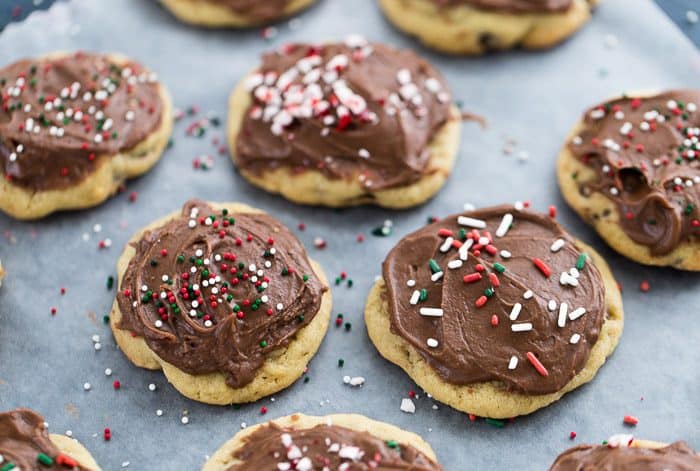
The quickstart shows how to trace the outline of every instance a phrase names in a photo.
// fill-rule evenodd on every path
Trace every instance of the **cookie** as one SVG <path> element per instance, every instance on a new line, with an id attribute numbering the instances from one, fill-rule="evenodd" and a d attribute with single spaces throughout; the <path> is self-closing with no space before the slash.
<path id="1" fill-rule="evenodd" d="M 549 48 L 563 41 L 577 31 L 590 19 L 592 9 L 598 0 L 387 0 L 378 0 L 386 16 L 397 28 L 417 38 L 427 46 L 442 52 L 453 54 L 476 55 L 519 47 L 530 49 L 542 49 Z"/>
<path id="2" fill-rule="evenodd" d="M 100 471 L 99 467 L 88 451 L 80 443 L 73 439 L 62 435 L 49 434 L 44 419 L 36 413 L 28 409 L 18 409 L 0 414 L 0 470 L 42 471 L 61 470 Z"/>
<path id="3" fill-rule="evenodd" d="M 230 97 L 228 131 L 231 155 L 242 176 L 255 185 L 298 203 L 339 207 L 371 203 L 390 208 L 403 208 L 417 205 L 432 197 L 444 184 L 451 171 L 458 148 L 461 119 L 460 113 L 453 104 L 445 81 L 432 66 L 409 50 L 398 50 L 382 44 L 370 43 L 360 36 L 351 36 L 341 43 L 318 45 L 293 44 L 263 56 L 261 65 L 238 85 Z"/>
<path id="4" fill-rule="evenodd" d="M 316 0 L 179 0 L 159 0 L 175 16 L 181 21 L 207 27 L 231 27 L 244 28 L 272 22 L 292 15 L 312 5 Z"/>
<path id="5" fill-rule="evenodd" d="M 172 115 L 170 99 L 166 90 L 156 79 L 155 74 L 124 56 L 78 53 L 57 53 L 34 59 L 23 59 L 0 69 L 0 210 L 18 219 L 36 219 L 58 210 L 87 208 L 97 205 L 116 192 L 125 180 L 145 173 L 157 162 L 168 141 L 172 128 Z"/>
<path id="6" fill-rule="evenodd" d="M 0 287 L 2 286 L 2 282 L 4 278 L 6 273 L 2 265 L 2 263 L 0 260 Z"/>
<path id="7" fill-rule="evenodd" d="M 137 366 L 149 369 L 162 369 L 169 382 L 182 394 L 197 401 L 221 405 L 253 401 L 284 389 L 301 376 L 325 335 L 330 318 L 331 296 L 324 273 L 316 263 L 308 259 L 305 249 L 295 236 L 277 220 L 258 210 L 236 203 L 209 203 L 191 199 L 182 209 L 152 223 L 134 236 L 118 260 L 119 291 L 113 305 L 110 322 L 116 341 L 126 356 Z"/>
<path id="8" fill-rule="evenodd" d="M 700 270 L 700 115 L 697 108 L 700 103 L 700 90 L 677 90 L 660 93 L 632 93 L 605 102 L 588 110 L 571 132 L 556 164 L 559 185 L 566 201 L 614 249 L 628 258 L 647 265 L 670 266 L 685 270 Z"/>
<path id="9" fill-rule="evenodd" d="M 342 414 L 317 417 L 295 414 L 248 428 L 237 434 L 220 448 L 205 464 L 202 471 L 274 470 L 374 469 L 426 471 L 437 471 L 442 470 L 431 447 L 419 436 L 385 423 L 375 421 L 360 415 Z"/>
<path id="10" fill-rule="evenodd" d="M 606 469 L 648 471 L 663 470 L 690 471 L 700 469 L 700 456 L 684 442 L 676 442 L 669 445 L 657 442 L 635 439 L 629 435 L 617 435 L 612 437 L 602 445 L 581 445 L 572 448 L 559 455 L 549 471 L 563 471 L 589 469 Z"/>
<path id="11" fill-rule="evenodd" d="M 383 275 L 372 288 L 365 309 L 365 318 L 369 336 L 381 355 L 405 370 L 417 384 L 436 399 L 464 412 L 484 417 L 507 418 L 530 413 L 559 399 L 566 393 L 591 380 L 615 347 L 623 329 L 623 312 L 620 292 L 606 263 L 593 249 L 575 239 L 550 217 L 525 210 L 520 202 L 514 206 L 499 206 L 451 216 L 422 228 L 402 239 L 390 252 L 383 263 Z"/>

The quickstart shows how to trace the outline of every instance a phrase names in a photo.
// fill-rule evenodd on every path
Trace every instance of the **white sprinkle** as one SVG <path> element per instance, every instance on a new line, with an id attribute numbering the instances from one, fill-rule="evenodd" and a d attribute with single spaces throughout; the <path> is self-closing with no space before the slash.
<path id="1" fill-rule="evenodd" d="M 358 155 L 363 158 L 366 159 L 370 158 L 370 154 L 368 150 L 363 148 L 362 148 L 358 150 Z"/>
<path id="2" fill-rule="evenodd" d="M 408 287 L 414 287 L 416 285 L 416 281 L 413 279 L 409 279 L 406 284 L 407 284 Z"/>
<path id="3" fill-rule="evenodd" d="M 529 323 L 512 324 L 510 329 L 514 332 L 522 332 L 531 331 L 533 327 L 532 323 L 527 322 Z"/>
<path id="4" fill-rule="evenodd" d="M 514 204 L 514 208 L 516 211 L 520 211 L 524 210 L 525 206 L 523 202 L 521 201 L 516 201 Z"/>
<path id="5" fill-rule="evenodd" d="M 402 411 L 407 413 L 414 414 L 416 409 L 415 405 L 411 399 L 409 398 L 403 398 L 401 402 L 400 409 Z"/>
<path id="6" fill-rule="evenodd" d="M 501 222 L 495 233 L 498 238 L 505 236 L 513 222 L 513 215 L 510 213 L 506 213 L 503 217 Z"/>
<path id="7" fill-rule="evenodd" d="M 686 20 L 691 24 L 696 24 L 700 20 L 700 16 L 696 11 L 692 10 L 688 10 L 686 13 Z"/>
<path id="8" fill-rule="evenodd" d="M 458 252 L 460 260 L 465 261 L 468 259 L 468 252 L 471 247 L 472 247 L 473 243 L 473 239 L 469 239 L 459 248 Z"/>
<path id="9" fill-rule="evenodd" d="M 551 311 L 555 311 L 557 307 L 557 302 L 553 299 L 548 302 L 548 309 Z"/>
<path id="10" fill-rule="evenodd" d="M 518 359 L 515 355 L 511 356 L 508 367 L 509 370 L 513 370 L 517 367 L 518 363 Z"/>
<path id="11" fill-rule="evenodd" d="M 577 344 L 579 341 L 581 337 L 580 334 L 576 333 L 572 335 L 569 342 L 572 344 Z"/>
<path id="12" fill-rule="evenodd" d="M 586 313 L 586 309 L 582 307 L 579 308 L 569 313 L 569 319 L 572 321 L 577 319 L 584 315 Z"/>
<path id="13" fill-rule="evenodd" d="M 420 291 L 415 289 L 409 301 L 411 305 L 415 305 L 418 303 L 420 296 Z"/>
<path id="14" fill-rule="evenodd" d="M 553 252 L 558 252 L 565 244 L 565 243 L 564 239 L 559 238 L 550 246 L 550 250 Z"/>
<path id="15" fill-rule="evenodd" d="M 522 309 L 522 305 L 519 303 L 517 303 L 513 305 L 513 306 L 509 316 L 510 320 L 513 321 L 517 320 L 518 316 L 519 316 Z"/>
<path id="16" fill-rule="evenodd" d="M 428 338 L 426 342 L 427 346 L 428 346 L 432 348 L 436 348 L 439 344 L 437 340 L 433 338 Z"/>
<path id="17" fill-rule="evenodd" d="M 160 417 L 161 416 L 163 415 L 163 411 L 161 409 L 157 409 L 159 410 L 156 410 L 156 415 Z"/>
<path id="18" fill-rule="evenodd" d="M 98 342 L 94 344 L 94 349 L 97 351 L 101 350 L 102 346 L 101 347 L 101 343 Z"/>
<path id="19" fill-rule="evenodd" d="M 568 304 L 564 302 L 560 304 L 559 312 L 558 321 L 557 323 L 558 327 L 562 328 L 565 327 L 567 314 L 568 314 Z"/>
<path id="20" fill-rule="evenodd" d="M 523 295 L 523 298 L 527 300 L 531 299 L 534 295 L 533 291 L 528 289 Z"/>
<path id="21" fill-rule="evenodd" d="M 458 216 L 458 224 L 469 227 L 477 228 L 478 229 L 482 229 L 486 228 L 486 222 L 482 220 L 477 219 L 465 216 Z"/>
<path id="22" fill-rule="evenodd" d="M 156 385 L 154 383 L 150 383 L 148 386 L 149 391 L 155 391 L 156 389 Z"/>
<path id="23" fill-rule="evenodd" d="M 432 275 L 431 276 L 431 281 L 435 282 L 442 278 L 442 277 L 444 273 L 442 271 L 438 271 L 440 272 L 437 272 Z"/>
<path id="24" fill-rule="evenodd" d="M 349 378 L 347 382 L 346 383 L 345 378 L 344 376 L 344 381 L 345 383 L 351 385 L 349 386 L 357 387 L 362 386 L 365 382 L 365 378 L 360 376 L 355 377 Z"/>
<path id="25" fill-rule="evenodd" d="M 454 238 L 452 237 L 447 237 L 443 243 L 440 247 L 440 252 L 444 253 L 448 251 L 452 245 Z"/>
<path id="26" fill-rule="evenodd" d="M 448 261 L 447 267 L 450 269 L 456 269 L 462 267 L 463 263 L 461 260 L 453 260 L 449 262 Z"/>
<path id="27" fill-rule="evenodd" d="M 112 374 L 112 370 L 110 368 L 106 368 L 104 372 L 105 375 L 107 376 L 111 376 Z"/>
<path id="28" fill-rule="evenodd" d="M 163 326 L 163 322 L 160 320 L 156 320 L 154 325 L 155 325 L 156 328 L 161 328 Z"/>
<path id="29" fill-rule="evenodd" d="M 83 388 L 85 391 L 89 391 L 91 388 L 91 384 L 89 382 L 85 382 L 87 383 L 84 383 Z"/>
<path id="30" fill-rule="evenodd" d="M 506 250 L 501 250 L 500 253 L 501 257 L 505 259 L 507 259 L 511 258 L 512 255 L 511 252 L 510 252 Z"/>
<path id="31" fill-rule="evenodd" d="M 181 423 L 184 425 L 188 424 L 189 422 L 189 418 L 187 416 L 183 416 L 181 419 Z"/>
<path id="32" fill-rule="evenodd" d="M 443 315 L 443 309 L 439 308 L 434 308 L 424 307 L 419 309 L 419 311 L 421 315 L 429 317 L 442 317 Z"/>

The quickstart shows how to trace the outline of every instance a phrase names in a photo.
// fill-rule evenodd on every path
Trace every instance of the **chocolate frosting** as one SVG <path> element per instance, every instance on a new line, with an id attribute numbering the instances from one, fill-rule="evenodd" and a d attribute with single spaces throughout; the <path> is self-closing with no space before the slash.
<path id="1" fill-rule="evenodd" d="M 418 230 L 401 240 L 384 261 L 383 270 L 392 332 L 411 344 L 444 381 L 462 385 L 498 380 L 514 390 L 530 395 L 551 393 L 562 389 L 584 366 L 599 335 L 605 315 L 605 288 L 599 272 L 592 263 L 586 262 L 573 237 L 549 217 L 508 206 L 499 206 L 448 217 Z M 561 311 L 565 317 L 559 326 Z"/>
<path id="2" fill-rule="evenodd" d="M 605 446 L 582 445 L 569 449 L 558 457 L 549 471 L 672 471 L 692 471 L 700 469 L 700 457 L 685 442 L 676 442 L 668 446 L 657 449 L 624 446 L 612 448 Z"/>
<path id="3" fill-rule="evenodd" d="M 0 69 L 0 168 L 4 177 L 13 183 L 32 191 L 63 189 L 80 183 L 98 168 L 104 159 L 130 149 L 146 138 L 160 124 L 162 107 L 155 76 L 136 63 L 118 64 L 105 55 L 78 52 L 61 58 L 24 59 Z"/>
<path id="4" fill-rule="evenodd" d="M 210 3 L 214 3 L 226 6 L 236 13 L 259 22 L 264 22 L 271 21 L 284 16 L 285 10 L 292 0 L 206 0 Z"/>
<path id="5" fill-rule="evenodd" d="M 648 247 L 652 255 L 666 255 L 684 242 L 698 242 L 700 233 L 700 159 L 700 112 L 696 111 L 700 99 L 700 90 L 676 90 L 644 98 L 626 97 L 606 102 L 589 110 L 585 115 L 582 130 L 568 145 L 569 150 L 596 173 L 594 181 L 579 181 L 581 194 L 601 193 L 614 202 L 619 210 L 621 229 L 635 242 Z"/>
<path id="6" fill-rule="evenodd" d="M 441 471 L 442 467 L 413 447 L 393 441 L 384 441 L 368 433 L 332 425 L 320 425 L 307 429 L 282 428 L 273 423 L 262 426 L 245 439 L 245 444 L 232 455 L 243 463 L 230 466 L 227 471 L 260 470 L 279 470 L 290 469 L 310 471 L 317 471 L 342 469 L 348 471 L 376 470 L 381 471 L 405 470 L 416 471 Z"/>
<path id="7" fill-rule="evenodd" d="M 255 213 L 232 214 L 224 210 L 214 210 L 204 202 L 193 199 L 184 205 L 181 216 L 143 234 L 140 240 L 132 244 L 136 252 L 125 271 L 117 298 L 122 317 L 119 328 L 128 330 L 141 337 L 160 358 L 188 373 L 195 375 L 219 372 L 226 374 L 226 383 L 237 389 L 250 383 L 269 353 L 288 344 L 297 332 L 313 320 L 320 307 L 322 295 L 327 289 L 314 273 L 303 246 L 291 232 L 275 219 L 265 214 Z"/>
<path id="8" fill-rule="evenodd" d="M 0 470 L 11 463 L 15 465 L 13 469 L 20 469 L 24 471 L 41 471 L 60 470 L 65 471 L 69 469 L 89 471 L 73 459 L 63 454 L 50 439 L 44 419 L 34 412 L 28 409 L 19 409 L 9 412 L 0 413 Z M 42 454 L 50 460 L 40 464 L 38 457 Z"/>
<path id="9" fill-rule="evenodd" d="M 438 129 L 447 122 L 451 99 L 444 80 L 432 66 L 409 50 L 397 50 L 385 45 L 367 43 L 362 37 L 352 36 L 343 43 L 320 45 L 291 44 L 278 51 L 264 55 L 260 68 L 248 78 L 246 84 L 253 102 L 244 119 L 235 146 L 235 160 L 240 168 L 258 175 L 268 170 L 284 167 L 296 172 L 313 169 L 332 179 L 357 180 L 369 192 L 413 183 L 429 172 L 427 165 L 431 156 L 428 146 Z"/>
<path id="10" fill-rule="evenodd" d="M 491 10 L 509 13 L 555 13 L 564 11 L 570 8 L 572 4 L 572 0 L 431 0 L 440 7 L 453 7 L 467 5 L 486 10 Z"/>

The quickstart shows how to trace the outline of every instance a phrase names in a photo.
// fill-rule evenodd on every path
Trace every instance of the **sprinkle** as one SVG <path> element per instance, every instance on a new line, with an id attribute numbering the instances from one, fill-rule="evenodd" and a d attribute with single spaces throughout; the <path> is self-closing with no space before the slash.
<path id="1" fill-rule="evenodd" d="M 551 269 L 547 266 L 545 262 L 538 258 L 537 258 L 532 259 L 532 260 L 534 264 L 540 271 L 545 277 L 549 278 L 551 275 Z"/>
<path id="2" fill-rule="evenodd" d="M 580 341 L 581 337 L 581 335 L 577 333 L 576 333 L 572 335 L 569 342 L 571 343 L 569 344 L 576 344 Z"/>
<path id="3" fill-rule="evenodd" d="M 510 252 L 506 250 L 501 250 L 500 253 L 501 257 L 505 259 L 507 259 L 511 258 L 512 255 L 511 252 Z"/>
<path id="4" fill-rule="evenodd" d="M 461 260 L 453 260 L 449 262 L 448 263 L 447 265 L 449 269 L 456 269 L 462 267 L 463 263 L 463 261 Z"/>
<path id="5" fill-rule="evenodd" d="M 432 348 L 436 348 L 438 346 L 438 342 L 436 339 L 432 338 L 428 338 L 426 342 L 427 345 Z"/>
<path id="6" fill-rule="evenodd" d="M 487 303 L 488 299 L 489 298 L 484 295 L 481 295 L 476 301 L 476 307 L 480 308 L 481 307 L 482 307 Z"/>
<path id="7" fill-rule="evenodd" d="M 517 320 L 522 308 L 522 305 L 519 303 L 515 303 L 513 306 L 509 316 L 510 320 L 513 321 Z"/>
<path id="8" fill-rule="evenodd" d="M 187 416 L 183 416 L 181 419 L 181 423 L 184 425 L 187 425 L 189 422 L 189 418 Z"/>
<path id="9" fill-rule="evenodd" d="M 494 314 L 493 314 L 491 318 L 491 324 L 493 327 L 497 327 L 499 323 L 499 319 L 498 315 Z"/>
<path id="10" fill-rule="evenodd" d="M 434 308 L 424 307 L 419 309 L 419 311 L 421 315 L 429 317 L 442 317 L 443 315 L 443 309 L 439 308 Z"/>
<path id="11" fill-rule="evenodd" d="M 85 391 L 89 391 L 91 388 L 91 384 L 89 382 L 85 382 L 87 383 L 84 383 L 83 388 Z"/>
<path id="12" fill-rule="evenodd" d="M 528 289 L 523 295 L 523 298 L 527 300 L 531 299 L 534 295 L 533 291 Z"/>
<path id="13" fill-rule="evenodd" d="M 625 415 L 623 419 L 623 422 L 628 425 L 635 426 L 637 425 L 639 421 L 637 417 L 629 415 Z"/>
<path id="14" fill-rule="evenodd" d="M 418 303 L 420 296 L 420 291 L 415 289 L 409 301 L 411 305 L 415 305 Z"/>
<path id="15" fill-rule="evenodd" d="M 482 229 L 486 228 L 486 222 L 482 220 L 477 219 L 465 216 L 458 216 L 458 224 L 469 227 L 477 228 L 478 229 Z"/>
<path id="16" fill-rule="evenodd" d="M 560 304 L 559 312 L 558 321 L 557 323 L 558 327 L 562 328 L 565 327 L 567 314 L 568 312 L 568 304 L 564 302 Z"/>
<path id="17" fill-rule="evenodd" d="M 474 273 L 466 275 L 463 278 L 463 282 L 466 283 L 471 283 L 479 281 L 482 279 L 482 275 L 479 273 Z"/>
<path id="18" fill-rule="evenodd" d="M 579 318 L 585 314 L 586 313 L 586 309 L 582 307 L 579 308 L 569 313 L 569 318 L 572 322 L 573 321 Z"/>
<path id="19" fill-rule="evenodd" d="M 441 246 L 439 250 L 443 253 L 447 252 L 451 247 L 454 240 L 454 238 L 452 237 L 447 237 Z"/>
<path id="20" fill-rule="evenodd" d="M 502 428 L 505 426 L 505 422 L 503 420 L 488 418 L 484 418 L 485 422 L 490 425 L 494 426 L 498 428 Z"/>
<path id="21" fill-rule="evenodd" d="M 409 398 L 403 398 L 401 402 L 400 409 L 403 412 L 407 413 L 414 414 L 416 409 L 414 402 Z"/>
<path id="22" fill-rule="evenodd" d="M 650 289 L 650 284 L 647 280 L 643 280 L 640 284 L 640 291 L 647 293 Z"/>
<path id="23" fill-rule="evenodd" d="M 431 281 L 435 282 L 442 278 L 442 276 L 445 274 L 441 271 L 437 272 L 432 275 L 431 276 Z"/>
<path id="24" fill-rule="evenodd" d="M 440 267 L 435 259 L 430 259 L 429 261 L 429 265 L 430 269 L 433 274 L 440 272 L 441 272 L 441 268 Z"/>
<path id="25" fill-rule="evenodd" d="M 407 286 L 410 287 L 414 287 L 416 285 L 416 281 L 412 279 L 411 279 L 407 281 Z"/>
<path id="26" fill-rule="evenodd" d="M 548 309 L 551 311 L 555 311 L 557 307 L 557 302 L 554 300 L 550 300 L 548 303 Z"/>
<path id="27" fill-rule="evenodd" d="M 513 370 L 517 367 L 518 363 L 518 358 L 514 355 L 510 358 L 509 362 L 508 367 L 509 370 Z"/>
<path id="28" fill-rule="evenodd" d="M 504 237 L 510 228 L 512 224 L 513 220 L 513 216 L 510 212 L 504 215 L 502 220 L 495 233 L 496 237 Z"/>
<path id="29" fill-rule="evenodd" d="M 558 252 L 565 244 L 565 243 L 564 239 L 559 238 L 550 246 L 550 250 L 553 252 Z"/>
<path id="30" fill-rule="evenodd" d="M 528 323 L 512 324 L 511 327 L 512 332 L 525 332 L 530 331 L 534 328 L 533 327 L 532 323 L 526 322 Z"/>
<path id="31" fill-rule="evenodd" d="M 53 466 L 54 462 L 52 458 L 47 455 L 43 453 L 38 453 L 37 457 L 37 461 L 41 464 L 48 467 L 49 466 Z M 0 463 L 2 463 L 2 460 L 0 460 Z"/>
<path id="32" fill-rule="evenodd" d="M 506 270 L 505 266 L 497 262 L 493 264 L 493 267 L 496 272 L 501 273 L 505 272 Z"/>
<path id="33" fill-rule="evenodd" d="M 587 258 L 587 254 L 585 253 L 581 253 L 578 257 L 575 267 L 580 271 L 585 267 L 585 265 Z"/>
<path id="34" fill-rule="evenodd" d="M 527 352 L 526 356 L 528 360 L 542 377 L 547 377 L 549 374 L 547 370 L 535 355 L 535 354 L 531 352 Z"/>

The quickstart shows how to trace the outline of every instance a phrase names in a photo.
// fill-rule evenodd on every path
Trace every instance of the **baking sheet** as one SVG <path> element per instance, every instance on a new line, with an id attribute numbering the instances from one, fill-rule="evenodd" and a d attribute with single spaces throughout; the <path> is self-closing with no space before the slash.
<path id="1" fill-rule="evenodd" d="M 361 413 L 419 433 L 432 444 L 446 469 L 547 469 L 557 454 L 573 444 L 599 441 L 622 431 L 661 441 L 684 439 L 700 450 L 700 413 L 697 400 L 700 383 L 697 366 L 700 362 L 699 275 L 639 266 L 615 254 L 563 204 L 555 183 L 554 158 L 568 130 L 585 107 L 622 90 L 698 85 L 699 53 L 649 0 L 606 0 L 582 32 L 561 47 L 545 53 L 512 52 L 476 59 L 450 58 L 427 51 L 386 24 L 372 0 L 325 0 L 292 22 L 278 24 L 275 38 L 264 40 L 259 31 L 207 31 L 179 24 L 152 0 L 72 0 L 35 15 L 0 34 L 0 63 L 57 49 L 114 50 L 128 54 L 156 70 L 180 108 L 199 107 L 199 114 L 183 118 L 174 128 L 174 144 L 152 172 L 128 184 L 127 191 L 92 210 L 54 215 L 40 222 L 21 223 L 0 215 L 0 257 L 10 274 L 0 291 L 0 411 L 26 405 L 43 413 L 54 432 L 69 431 L 90 449 L 104 470 L 199 469 L 205 458 L 242 427 L 298 411 L 318 415 L 341 412 Z M 547 408 L 499 429 L 428 399 L 400 369 L 381 359 L 369 340 L 362 321 L 363 304 L 386 253 L 401 237 L 425 223 L 427 218 L 458 212 L 466 202 L 481 206 L 529 199 L 540 211 L 556 203 L 561 223 L 599 250 L 608 260 L 624 288 L 626 328 L 617 351 L 592 382 Z M 137 369 L 118 350 L 102 315 L 108 314 L 115 294 L 105 288 L 121 249 L 133 232 L 194 196 L 211 200 L 245 202 L 270 212 L 296 231 L 332 281 L 344 270 L 355 284 L 333 286 L 334 311 L 353 324 L 350 332 L 331 326 L 319 353 L 310 364 L 307 383 L 301 381 L 276 396 L 240 408 L 207 406 L 185 399 L 169 386 L 161 373 Z M 259 53 L 288 41 L 340 39 L 356 31 L 372 39 L 419 49 L 443 72 L 464 107 L 489 119 L 487 130 L 465 122 L 459 160 L 448 184 L 432 202 L 413 210 L 396 212 L 366 207 L 339 211 L 298 206 L 254 188 L 237 176 L 227 156 L 219 156 L 213 139 L 223 139 L 223 128 L 209 128 L 203 138 L 186 137 L 188 124 L 209 114 L 225 119 L 227 95 L 239 78 L 256 63 Z M 401 412 L 398 405 L 415 388 L 419 395 L 414 415 Z M 393 235 L 381 239 L 370 234 L 387 219 L 393 220 Z M 194 158 L 210 154 L 214 167 L 207 171 L 193 169 Z M 344 375 L 366 377 L 361 389 L 342 384 Z M 634 430 L 621 423 L 624 414 L 636 415 L 640 421 Z M 328 242 L 325 250 L 313 248 L 317 236 Z M 644 294 L 637 287 L 647 279 L 652 289 Z M 100 240 L 111 239 L 112 247 L 98 250 Z M 101 437 L 106 426 L 113 432 L 109 443 Z M 92 335 L 100 336 L 101 350 L 95 350 Z M 504 155 L 504 145 L 515 148 L 511 155 Z M 138 192 L 136 202 L 129 202 L 129 193 Z M 113 390 L 113 380 L 121 381 L 120 390 Z M 185 410 L 190 423 L 180 423 Z"/>

